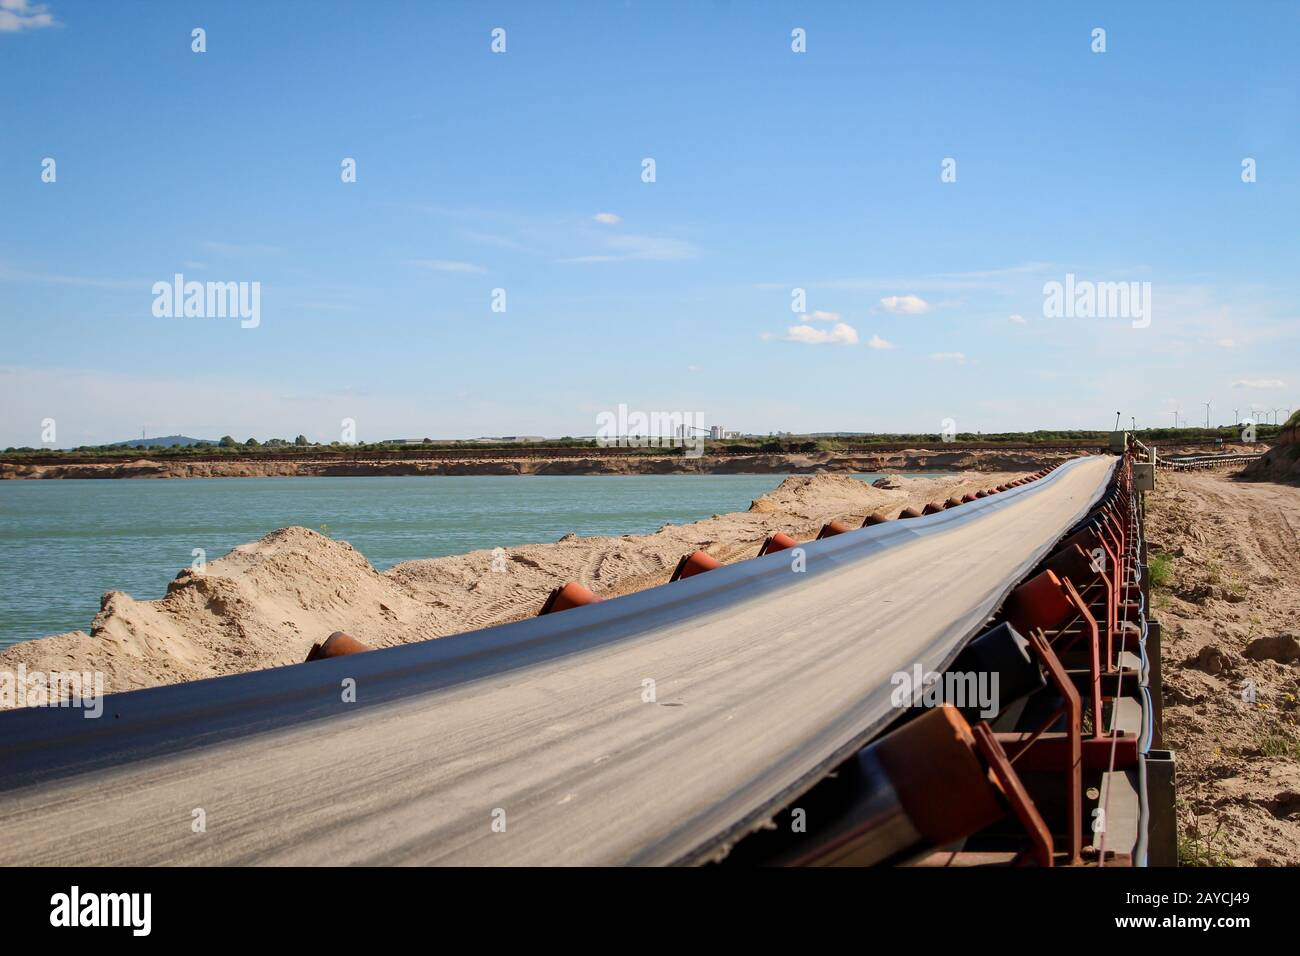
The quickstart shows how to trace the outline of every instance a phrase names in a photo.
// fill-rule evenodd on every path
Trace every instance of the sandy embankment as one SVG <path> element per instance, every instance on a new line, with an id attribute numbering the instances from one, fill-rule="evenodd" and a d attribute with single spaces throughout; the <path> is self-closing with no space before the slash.
<path id="1" fill-rule="evenodd" d="M 0 672 L 24 663 L 29 671 L 101 671 L 110 692 L 203 678 L 301 662 L 314 642 L 343 629 L 376 648 L 429 639 L 533 616 L 552 587 L 574 579 L 606 597 L 664 584 L 681 555 L 700 548 L 727 563 L 754 556 L 765 536 L 780 530 L 802 541 L 813 537 L 824 523 L 836 518 L 861 519 L 877 509 L 887 513 L 1010 481 L 1020 473 L 983 473 L 955 478 L 896 478 L 888 490 L 843 475 L 790 476 L 775 491 L 754 501 L 749 510 L 679 526 L 667 525 L 654 534 L 580 538 L 568 534 L 558 542 L 505 548 L 505 571 L 492 572 L 493 551 L 406 562 L 379 573 L 350 545 L 298 526 L 279 530 L 209 563 L 201 575 L 182 569 L 161 600 L 137 601 L 122 592 L 108 592 L 89 629 L 21 643 L 0 654 Z"/>
<path id="2" fill-rule="evenodd" d="M 1184 859 L 1213 864 L 1300 865 L 1300 603 L 1300 488 L 1284 484 L 1245 481 L 1222 472 L 1161 473 L 1147 504 L 1149 551 L 1168 555 L 1169 585 L 1153 590 L 1153 615 L 1164 624 L 1165 744 L 1177 752 L 1177 785 L 1180 843 Z"/>
<path id="3" fill-rule="evenodd" d="M 522 457 L 503 452 L 499 458 L 417 459 L 374 461 L 319 460 L 313 461 L 195 461 L 141 458 L 136 460 L 80 464 L 46 465 L 15 461 L 0 461 L 0 479 L 58 479 L 278 477 L 541 475 L 767 474 L 965 472 L 1011 472 L 1034 471 L 1092 451 L 1085 449 L 972 449 L 941 446 L 845 455 L 836 452 L 705 455 L 699 458 L 646 455 L 619 457 Z M 1259 451 L 1259 446 L 1216 446 L 1211 443 L 1160 447 L 1162 455 Z"/>
<path id="4" fill-rule="evenodd" d="M 1074 453 L 1064 451 L 910 450 L 846 456 L 832 453 L 796 454 L 708 455 L 697 458 L 678 456 L 637 456 L 602 458 L 503 457 L 487 459 L 439 460 L 420 459 L 377 461 L 175 461 L 147 459 L 89 464 L 47 465 L 0 462 L 0 479 L 281 477 L 518 475 L 745 474 L 788 474 L 944 471 L 1010 472 L 1031 471 L 1075 457 Z"/>
<path id="5" fill-rule="evenodd" d="M 1287 421 L 1271 447 L 1266 451 L 1261 459 L 1249 465 L 1243 473 L 1243 477 L 1249 480 L 1272 481 L 1300 484 L 1300 416 L 1300 412 L 1296 412 Z"/>

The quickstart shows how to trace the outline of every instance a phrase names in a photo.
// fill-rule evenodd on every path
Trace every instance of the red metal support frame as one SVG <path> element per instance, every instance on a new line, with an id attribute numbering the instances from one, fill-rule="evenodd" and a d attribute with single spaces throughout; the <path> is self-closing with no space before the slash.
<path id="1" fill-rule="evenodd" d="M 1027 640 L 1047 674 L 1048 679 L 1063 701 L 1040 726 L 1027 735 L 1015 732 L 994 733 L 995 740 L 1006 754 L 1009 764 L 1014 766 L 1020 758 L 1047 741 L 1044 736 L 1052 726 L 1063 718 L 1065 724 L 1064 739 L 1068 754 L 1063 766 L 1059 756 L 1051 761 L 1051 768 L 1066 773 L 1067 803 L 1067 838 L 1070 865 L 1082 863 L 1082 705 L 1080 695 L 1041 630 L 1030 631 Z"/>

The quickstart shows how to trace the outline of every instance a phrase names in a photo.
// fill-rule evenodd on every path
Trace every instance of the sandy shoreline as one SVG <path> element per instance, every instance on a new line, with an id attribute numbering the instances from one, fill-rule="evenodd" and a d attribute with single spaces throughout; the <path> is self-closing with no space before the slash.
<path id="1" fill-rule="evenodd" d="M 379 648 L 440 637 L 533 616 L 553 586 L 575 579 L 603 596 L 615 596 L 665 583 L 681 555 L 700 548 L 726 563 L 754 556 L 765 536 L 780 530 L 802 541 L 814 537 L 823 524 L 838 517 L 857 522 L 877 509 L 888 513 L 999 484 L 1020 473 L 981 473 L 956 477 L 890 479 L 893 488 L 877 488 L 861 480 L 839 475 L 796 476 L 752 503 L 749 510 L 682 525 L 667 525 L 653 534 L 563 539 L 506 549 L 494 572 L 492 550 L 406 562 L 379 573 L 349 544 L 300 527 L 280 529 L 208 563 L 202 575 L 183 569 L 160 600 L 138 601 L 123 592 L 107 592 L 89 629 L 23 642 L 0 653 L 0 670 L 89 671 L 103 672 L 108 693 L 301 662 L 312 644 L 341 629 Z"/>

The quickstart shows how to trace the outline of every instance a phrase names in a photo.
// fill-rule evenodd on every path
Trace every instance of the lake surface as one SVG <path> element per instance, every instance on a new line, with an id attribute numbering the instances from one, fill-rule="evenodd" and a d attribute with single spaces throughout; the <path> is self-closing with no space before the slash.
<path id="1" fill-rule="evenodd" d="M 581 536 L 653 532 L 667 522 L 684 523 L 723 513 L 746 510 L 752 500 L 774 489 L 785 475 L 658 476 L 509 476 L 53 480 L 0 481 L 0 648 L 17 641 L 88 627 L 105 591 L 121 590 L 140 600 L 163 597 L 168 582 L 193 560 L 192 549 L 203 548 L 208 562 L 277 528 L 298 524 L 350 543 L 380 571 L 402 561 L 554 540 L 571 531 Z"/>

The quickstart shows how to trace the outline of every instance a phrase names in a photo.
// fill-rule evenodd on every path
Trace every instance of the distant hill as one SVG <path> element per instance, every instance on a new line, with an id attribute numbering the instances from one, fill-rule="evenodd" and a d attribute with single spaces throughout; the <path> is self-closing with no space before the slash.
<path id="1" fill-rule="evenodd" d="M 211 444 L 218 444 L 215 440 L 198 439 L 180 435 L 166 436 L 135 439 L 110 444 L 102 447 L 111 448 L 123 447 L 138 448 L 154 446 L 173 447 L 177 446 L 184 447 L 192 446 L 207 440 Z"/>

